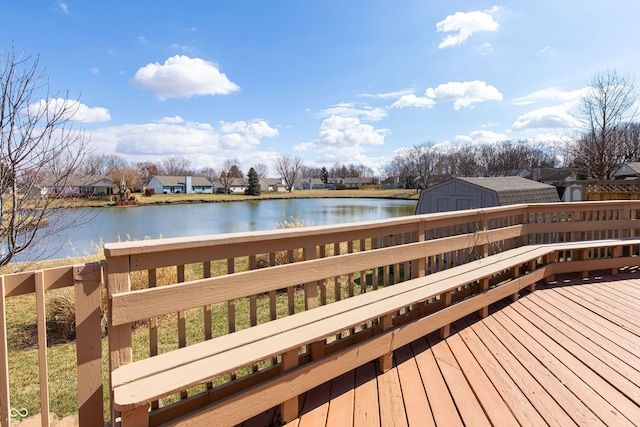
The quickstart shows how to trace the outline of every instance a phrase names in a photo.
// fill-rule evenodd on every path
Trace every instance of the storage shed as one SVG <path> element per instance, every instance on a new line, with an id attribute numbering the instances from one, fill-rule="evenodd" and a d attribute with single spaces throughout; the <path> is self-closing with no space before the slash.
<path id="1" fill-rule="evenodd" d="M 482 177 L 476 178 L 458 177 L 422 190 L 416 208 L 416 214 L 443 212 L 458 210 L 489 207 L 523 203 L 538 203 L 559 202 L 558 192 L 554 186 L 519 177 Z"/>

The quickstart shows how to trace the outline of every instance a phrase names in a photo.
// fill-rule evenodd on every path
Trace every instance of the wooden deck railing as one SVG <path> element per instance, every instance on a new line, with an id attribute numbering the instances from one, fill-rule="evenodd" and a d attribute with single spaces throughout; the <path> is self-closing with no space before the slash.
<path id="1" fill-rule="evenodd" d="M 630 237 L 639 235 L 640 201 L 613 201 L 598 203 L 523 205 L 415 216 L 367 222 L 187 238 L 158 239 L 105 245 L 105 262 L 98 265 L 72 266 L 0 277 L 0 333 L 4 339 L 0 341 L 0 408 L 2 426 L 9 426 L 10 404 L 5 308 L 6 298 L 34 293 L 37 301 L 41 412 L 49 413 L 46 354 L 45 292 L 58 288 L 74 286 L 77 323 L 78 385 L 78 408 L 82 425 L 94 425 L 103 418 L 100 306 L 103 273 L 119 292 L 129 291 L 134 275 L 139 289 L 178 284 L 220 277 L 205 306 L 199 303 L 199 295 L 195 295 L 181 311 L 158 318 L 154 316 L 147 321 L 142 333 L 132 334 L 130 325 L 118 325 L 108 335 L 131 340 L 128 349 L 111 345 L 110 369 L 137 359 L 151 357 L 177 347 L 183 347 L 265 322 L 446 269 L 510 249 L 529 244 Z M 216 390 L 220 396 L 254 383 L 259 375 L 270 375 L 264 367 L 277 361 L 265 362 L 196 389 L 183 391 L 171 399 L 188 407 L 205 390 Z M 285 270 L 301 280 L 279 290 L 271 286 L 282 272 L 280 265 L 340 256 L 345 261 L 326 264 L 305 263 L 305 271 Z M 363 325 L 335 337 L 334 344 L 357 340 L 358 334 L 374 325 Z M 462 298 L 478 290 L 460 288 L 456 298 Z M 151 410 L 160 413 L 171 410 L 156 403 Z M 387 248 L 382 258 L 378 254 L 382 248 Z M 170 272 L 167 284 L 164 276 L 166 271 Z M 412 315 L 409 306 L 405 314 Z"/>
<path id="2" fill-rule="evenodd" d="M 0 276 L 0 424 L 4 427 L 10 425 L 10 420 L 17 412 L 21 417 L 29 414 L 19 406 L 13 408 L 9 390 L 9 351 L 7 343 L 7 299 L 31 294 L 35 296 L 37 319 L 38 377 L 40 403 L 39 407 L 43 426 L 50 426 L 49 415 L 50 411 L 49 380 L 47 356 L 46 294 L 51 290 L 72 287 L 74 295 L 76 335 L 78 414 L 81 425 L 103 425 L 103 395 L 102 362 L 101 292 L 103 288 L 102 271 L 103 263 L 96 264 L 78 265 Z"/>

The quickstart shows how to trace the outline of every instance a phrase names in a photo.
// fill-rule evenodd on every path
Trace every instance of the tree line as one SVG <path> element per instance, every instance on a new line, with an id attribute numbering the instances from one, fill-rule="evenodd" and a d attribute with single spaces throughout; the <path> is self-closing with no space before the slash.
<path id="1" fill-rule="evenodd" d="M 45 188 L 66 188 L 77 176 L 104 175 L 123 188 L 139 189 L 155 175 L 201 175 L 228 188 L 232 180 L 244 176 L 238 159 L 227 159 L 219 169 L 209 166 L 196 170 L 186 158 L 171 156 L 156 163 L 146 162 L 130 163 L 117 154 L 90 154 L 89 137 L 72 120 L 81 105 L 79 100 L 70 99 L 67 93 L 50 93 L 48 74 L 40 70 L 39 56 L 29 56 L 11 51 L 0 53 L 0 245 L 0 266 L 7 264 L 15 256 L 60 230 L 56 218 L 60 219 L 64 210 L 56 210 L 56 201 Z M 440 144 L 425 142 L 399 150 L 383 168 L 381 179 L 388 177 L 403 177 L 405 186 L 428 186 L 436 174 L 447 174 L 454 176 L 502 176 L 517 170 L 562 166 L 572 169 L 579 178 L 600 180 L 609 179 L 625 162 L 640 161 L 640 124 L 635 121 L 638 105 L 638 96 L 633 79 L 610 70 L 594 76 L 581 100 L 581 106 L 575 117 L 580 126 L 574 135 L 559 137 L 562 144 L 556 145 L 518 141 L 498 141 L 493 144 L 468 144 L 447 148 Z M 299 157 L 279 156 L 272 166 L 276 176 L 283 179 L 290 191 L 297 177 L 318 178 L 326 182 L 331 178 L 374 177 L 374 171 L 369 165 L 336 163 L 329 167 L 307 167 Z M 257 179 L 267 176 L 270 167 L 265 164 L 254 164 L 250 170 L 250 180 L 254 189 Z"/>

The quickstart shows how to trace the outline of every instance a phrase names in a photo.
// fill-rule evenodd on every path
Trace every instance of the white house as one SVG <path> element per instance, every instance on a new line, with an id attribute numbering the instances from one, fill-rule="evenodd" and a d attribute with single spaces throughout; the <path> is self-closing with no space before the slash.
<path id="1" fill-rule="evenodd" d="M 192 176 L 154 176 L 149 182 L 146 187 L 148 189 L 152 189 L 157 194 L 169 194 L 184 193 L 188 194 L 201 193 L 213 193 L 214 186 L 206 177 Z"/>

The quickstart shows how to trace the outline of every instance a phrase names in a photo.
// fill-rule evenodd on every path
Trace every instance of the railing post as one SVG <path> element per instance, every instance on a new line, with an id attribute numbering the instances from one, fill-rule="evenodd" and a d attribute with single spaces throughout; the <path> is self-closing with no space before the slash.
<path id="1" fill-rule="evenodd" d="M 111 307 L 113 294 L 130 291 L 130 260 L 129 256 L 106 257 L 106 266 L 108 297 L 108 309 L 109 329 L 108 334 L 109 350 L 110 382 L 112 385 L 112 373 L 119 367 L 132 361 L 132 336 L 130 324 L 114 326 L 111 317 Z M 111 409 L 111 426 L 116 426 L 116 412 L 113 403 L 113 387 L 110 387 Z"/>
<path id="2" fill-rule="evenodd" d="M 6 320 L 5 277 L 0 275 L 0 341 L 0 370 L 0 425 L 5 426 L 10 426 L 10 402 L 9 383 L 8 360 L 7 327 Z"/>
<path id="3" fill-rule="evenodd" d="M 102 273 L 100 265 L 74 267 L 74 294 L 76 309 L 76 342 L 77 360 L 79 425 L 99 425 L 104 422 L 103 409 L 102 354 L 102 347 L 101 342 L 102 332 L 100 302 L 101 303 Z"/>

